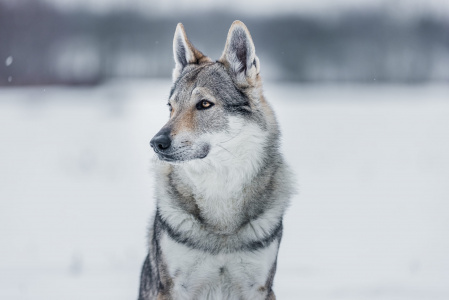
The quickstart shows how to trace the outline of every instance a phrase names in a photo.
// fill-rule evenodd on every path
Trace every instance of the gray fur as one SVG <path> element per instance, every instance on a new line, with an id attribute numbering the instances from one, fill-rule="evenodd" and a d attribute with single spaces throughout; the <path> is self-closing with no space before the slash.
<path id="1" fill-rule="evenodd" d="M 170 138 L 170 146 L 166 148 L 158 147 L 157 142 L 151 142 L 161 162 L 157 165 L 156 178 L 157 208 L 149 236 L 149 252 L 142 269 L 139 300 L 160 299 L 195 299 L 199 298 L 218 299 L 218 294 L 223 299 L 243 299 L 249 295 L 258 299 L 275 299 L 272 286 L 276 268 L 277 252 L 282 236 L 282 218 L 292 193 L 292 177 L 279 151 L 280 137 L 279 129 L 271 108 L 263 97 L 258 62 L 250 35 L 243 23 L 236 21 L 231 28 L 223 56 L 218 62 L 206 58 L 187 41 L 183 27 L 178 25 L 175 47 L 177 66 L 169 101 L 172 111 L 170 119 L 156 136 L 163 135 Z M 242 273 L 248 272 L 248 277 L 235 273 L 237 260 L 264 254 L 270 260 L 244 269 L 245 261 L 242 261 Z M 229 174 L 242 175 L 243 180 L 236 185 L 231 175 L 222 193 L 210 189 L 208 185 L 220 184 L 221 177 L 216 174 Z M 196 272 L 218 276 L 216 281 L 203 284 L 196 276 Z M 173 261 L 173 253 L 179 253 L 179 261 L 192 254 L 192 261 L 188 259 L 189 268 L 184 268 L 182 262 Z M 213 104 L 211 108 L 204 109 L 197 107 L 205 99 Z M 261 268 L 268 271 L 261 280 L 253 271 Z M 239 147 L 253 149 L 256 153 L 239 152 Z M 224 208 L 214 213 L 214 201 Z M 213 262 L 221 259 L 224 264 L 215 268 Z M 223 141 L 215 141 L 216 136 L 227 138 Z M 192 59 L 192 54 L 199 55 L 201 59 Z M 249 282 L 247 286 L 241 286 L 241 281 Z M 253 140 L 252 132 L 260 137 Z M 184 58 L 187 49 L 191 56 Z M 238 124 L 239 132 L 233 133 Z M 241 146 L 232 144 L 238 141 Z M 246 136 L 248 141 L 241 139 Z"/>

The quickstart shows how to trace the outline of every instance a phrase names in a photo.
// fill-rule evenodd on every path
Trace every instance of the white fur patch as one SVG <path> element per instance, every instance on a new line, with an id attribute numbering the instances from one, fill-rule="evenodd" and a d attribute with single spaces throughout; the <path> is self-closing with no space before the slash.
<path id="1" fill-rule="evenodd" d="M 259 288 L 265 286 L 267 278 L 277 255 L 278 245 L 276 241 L 266 248 L 251 252 L 239 252 L 227 254 L 211 255 L 198 250 L 192 249 L 176 242 L 164 234 L 161 238 L 161 249 L 168 268 L 169 275 L 174 279 L 173 295 L 173 299 L 266 299 L 267 291 Z"/>
<path id="2" fill-rule="evenodd" d="M 245 186 L 258 172 L 262 163 L 263 148 L 268 134 L 257 125 L 246 122 L 242 119 L 237 117 L 229 117 L 229 123 L 230 131 L 203 136 L 211 144 L 211 149 L 207 157 L 201 160 L 193 160 L 183 165 L 181 169 L 185 174 L 186 179 L 193 189 L 199 207 L 209 224 L 213 224 L 221 233 L 231 233 L 239 223 L 238 219 L 242 211 L 243 203 L 239 196 Z"/>

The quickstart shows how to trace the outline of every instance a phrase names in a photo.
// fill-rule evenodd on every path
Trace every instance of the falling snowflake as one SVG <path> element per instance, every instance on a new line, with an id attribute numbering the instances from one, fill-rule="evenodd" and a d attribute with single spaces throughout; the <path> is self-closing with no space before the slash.
<path id="1" fill-rule="evenodd" d="M 7 67 L 11 65 L 13 61 L 13 58 L 14 57 L 10 56 L 6 58 L 5 63 L 5 64 Z"/>

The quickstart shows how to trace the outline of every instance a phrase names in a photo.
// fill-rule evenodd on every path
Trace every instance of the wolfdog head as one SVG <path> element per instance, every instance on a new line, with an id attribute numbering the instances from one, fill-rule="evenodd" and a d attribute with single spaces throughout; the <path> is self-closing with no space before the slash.
<path id="1" fill-rule="evenodd" d="M 268 148 L 278 148 L 278 128 L 273 112 L 263 96 L 260 75 L 260 65 L 251 36 L 246 26 L 241 21 L 235 21 L 230 28 L 224 50 L 220 59 L 213 61 L 195 48 L 187 38 L 183 25 L 178 23 L 174 37 L 173 48 L 175 63 L 173 74 L 173 84 L 168 101 L 170 116 L 169 120 L 153 138 L 150 143 L 160 160 L 173 164 L 186 163 L 190 165 L 206 165 L 249 164 L 254 168 L 260 165 L 261 160 L 267 159 Z"/>

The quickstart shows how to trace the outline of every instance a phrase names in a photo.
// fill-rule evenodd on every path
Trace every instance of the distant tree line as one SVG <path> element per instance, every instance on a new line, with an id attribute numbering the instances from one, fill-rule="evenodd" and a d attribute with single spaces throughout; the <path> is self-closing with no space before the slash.
<path id="1" fill-rule="evenodd" d="M 6 5 L 0 1 L 0 85 L 69 84 L 95 84 L 113 77 L 169 77 L 173 66 L 172 41 L 174 30 L 178 22 L 184 23 L 189 37 L 198 48 L 215 59 L 219 57 L 224 46 L 227 31 L 235 16 L 218 12 L 197 16 L 148 17 L 133 11 L 113 12 L 99 15 L 86 11 L 61 11 L 37 1 L 29 0 L 16 5 Z M 400 21 L 387 12 L 379 11 L 355 11 L 327 20 L 322 17 L 278 16 L 263 18 L 239 16 L 250 29 L 260 58 L 263 76 L 274 80 L 312 82 L 398 82 L 411 83 L 435 81 L 449 82 L 449 21 L 423 16 Z"/>

